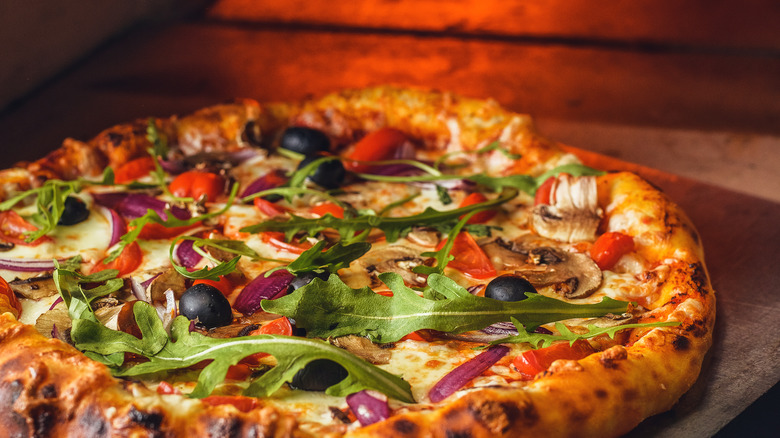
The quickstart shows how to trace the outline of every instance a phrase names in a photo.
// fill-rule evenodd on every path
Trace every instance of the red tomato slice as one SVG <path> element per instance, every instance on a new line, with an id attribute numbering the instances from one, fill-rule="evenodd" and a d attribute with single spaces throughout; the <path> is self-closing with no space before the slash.
<path id="1" fill-rule="evenodd" d="M 344 209 L 340 206 L 336 204 L 328 202 L 324 202 L 315 206 L 311 210 L 311 212 L 321 217 L 329 213 L 337 218 L 344 219 Z"/>
<path id="2" fill-rule="evenodd" d="M 535 194 L 534 201 L 534 205 L 549 205 L 554 203 L 552 189 L 557 179 L 557 178 L 553 176 L 548 178 L 537 190 Z"/>
<path id="3" fill-rule="evenodd" d="M 450 254 L 455 257 L 447 266 L 458 270 L 470 277 L 477 279 L 483 279 L 495 277 L 497 273 L 491 262 L 485 253 L 477 244 L 471 235 L 465 231 L 461 231 L 456 238 Z M 445 239 L 437 247 L 438 251 L 446 244 L 447 240 Z"/>
<path id="4" fill-rule="evenodd" d="M 497 213 L 495 210 L 486 210 L 475 214 L 466 222 L 469 224 L 482 224 L 492 219 Z M 487 197 L 481 193 L 475 192 L 469 195 L 460 203 L 459 208 L 481 203 L 487 201 Z"/>
<path id="5" fill-rule="evenodd" d="M 266 200 L 259 197 L 253 199 L 254 206 L 262 213 L 270 217 L 277 216 L 284 213 L 288 211 L 286 208 Z"/>
<path id="6" fill-rule="evenodd" d="M 10 308 L 17 319 L 22 313 L 22 308 L 21 304 L 8 283 L 0 276 L 0 313 L 4 312 L 6 307 Z"/>
<path id="7" fill-rule="evenodd" d="M 410 333 L 401 338 L 399 341 L 410 340 L 425 342 L 426 340 L 415 331 L 415 332 Z"/>
<path id="8" fill-rule="evenodd" d="M 118 184 L 124 184 L 129 183 L 147 175 L 155 168 L 154 160 L 150 155 L 132 160 L 119 166 L 115 171 L 115 182 Z"/>
<path id="9" fill-rule="evenodd" d="M 169 185 L 169 189 L 173 195 L 180 197 L 191 197 L 198 200 L 205 196 L 208 201 L 214 201 L 217 197 L 223 193 L 225 185 L 223 178 L 216 174 L 210 172 L 200 171 L 187 171 L 177 176 Z"/>
<path id="10" fill-rule="evenodd" d="M 530 350 L 519 355 L 513 360 L 513 364 L 524 380 L 532 380 L 539 373 L 548 369 L 551 364 L 556 360 L 562 359 L 573 360 L 578 360 L 586 357 L 596 351 L 585 341 L 579 340 L 570 346 L 568 342 L 555 343 L 548 347 L 535 350 Z"/>
<path id="11" fill-rule="evenodd" d="M 608 232 L 601 235 L 592 246 L 590 250 L 591 257 L 602 270 L 607 270 L 612 268 L 622 256 L 634 250 L 634 241 L 631 236 L 617 232 Z"/>
<path id="12" fill-rule="evenodd" d="M 260 233 L 261 241 L 268 243 L 277 249 L 286 251 L 297 254 L 301 254 L 313 245 L 307 241 L 301 242 L 286 242 L 284 233 L 280 232 L 267 231 Z"/>
<path id="13" fill-rule="evenodd" d="M 132 272 L 140 266 L 143 258 L 143 253 L 136 242 L 133 242 L 124 248 L 121 254 L 116 259 L 109 263 L 99 262 L 92 268 L 92 273 L 108 269 L 115 269 L 119 270 L 118 276 L 121 277 L 126 275 Z"/>
<path id="14" fill-rule="evenodd" d="M 238 363 L 240 364 L 233 365 L 229 367 L 226 376 L 227 379 L 238 380 L 245 380 L 251 375 L 252 371 L 249 365 L 242 363 Z"/>
<path id="15" fill-rule="evenodd" d="M 345 157 L 347 160 L 344 164 L 347 169 L 356 172 L 364 172 L 370 169 L 370 165 L 359 163 L 354 161 L 378 161 L 391 159 L 402 144 L 408 140 L 406 134 L 396 129 L 384 127 L 368 134 L 355 144 L 354 149 Z"/>
<path id="16" fill-rule="evenodd" d="M 220 276 L 218 281 L 207 279 L 198 279 L 193 282 L 193 286 L 199 284 L 206 284 L 214 287 L 220 291 L 223 295 L 228 296 L 232 292 L 235 287 L 232 283 L 228 278 L 224 276 Z"/>
<path id="17" fill-rule="evenodd" d="M 259 406 L 258 400 L 254 398 L 243 396 L 221 396 L 215 395 L 206 397 L 200 400 L 202 403 L 213 406 L 223 405 L 227 404 L 235 407 L 240 411 L 246 413 Z"/>
<path id="18" fill-rule="evenodd" d="M 166 227 L 160 224 L 151 222 L 145 224 L 138 236 L 138 238 L 146 240 L 163 239 L 168 239 L 182 234 L 191 229 L 200 225 L 200 222 L 188 226 L 172 227 Z"/>
<path id="19" fill-rule="evenodd" d="M 16 212 L 9 210 L 0 212 L 0 239 L 19 245 L 30 246 L 37 246 L 45 242 L 52 241 L 52 237 L 43 236 L 30 243 L 25 241 L 27 232 L 37 231 L 39 229 L 24 219 Z"/>
<path id="20" fill-rule="evenodd" d="M 293 331 L 292 326 L 288 318 L 282 317 L 277 319 L 273 320 L 257 329 L 250 332 L 249 335 L 254 335 L 271 334 L 288 336 L 292 336 Z M 251 366 L 256 366 L 260 364 L 259 360 L 269 355 L 266 353 L 256 353 L 242 359 L 239 363 Z"/>

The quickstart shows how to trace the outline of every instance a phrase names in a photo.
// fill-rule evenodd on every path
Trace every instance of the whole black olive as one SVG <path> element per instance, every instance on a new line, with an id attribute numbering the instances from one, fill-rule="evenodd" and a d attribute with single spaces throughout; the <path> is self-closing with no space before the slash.
<path id="1" fill-rule="evenodd" d="M 308 176 L 309 179 L 320 186 L 329 189 L 334 189 L 339 187 L 347 174 L 341 160 L 335 159 L 320 164 L 315 171 Z M 311 155 L 302 160 L 297 169 L 301 169 L 315 160 L 325 157 L 323 155 Z"/>
<path id="2" fill-rule="evenodd" d="M 308 156 L 314 155 L 321 152 L 328 152 L 330 149 L 330 140 L 328 136 L 321 131 L 315 129 L 304 127 L 289 127 L 284 132 L 280 141 L 280 147 L 292 151 Z"/>
<path id="3" fill-rule="evenodd" d="M 308 284 L 315 278 L 319 278 L 326 281 L 328 280 L 330 273 L 326 271 L 322 272 L 323 273 L 307 272 L 303 273 L 293 279 L 290 284 L 288 288 L 288 293 L 293 291 Z"/>
<path id="4" fill-rule="evenodd" d="M 339 364 L 330 360 L 324 359 L 318 359 L 310 362 L 303 368 L 297 372 L 290 383 L 290 387 L 294 389 L 299 389 L 307 391 L 324 391 L 329 387 L 338 383 L 346 378 L 348 374 L 346 370 Z"/>
<path id="5" fill-rule="evenodd" d="M 492 280 L 487 286 L 485 290 L 485 297 L 503 301 L 521 301 L 527 298 L 525 293 L 536 293 L 537 291 L 529 281 L 522 277 L 515 275 L 502 275 Z"/>
<path id="6" fill-rule="evenodd" d="M 204 284 L 198 284 L 187 289 L 181 297 L 179 303 L 179 312 L 190 320 L 196 320 L 208 329 L 227 325 L 231 323 L 233 319 L 232 310 L 229 302 L 221 292 L 216 288 L 210 285 Z"/>
<path id="7" fill-rule="evenodd" d="M 88 218 L 90 212 L 85 203 L 77 197 L 67 196 L 64 202 L 62 215 L 58 221 L 58 225 L 66 225 L 64 226 L 74 225 L 84 221 Z"/>

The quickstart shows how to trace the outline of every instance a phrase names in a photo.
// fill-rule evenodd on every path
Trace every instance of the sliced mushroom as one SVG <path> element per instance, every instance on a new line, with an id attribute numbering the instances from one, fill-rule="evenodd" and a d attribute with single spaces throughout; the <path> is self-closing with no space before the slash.
<path id="1" fill-rule="evenodd" d="M 53 279 L 51 275 L 35 277 L 22 280 L 18 278 L 8 283 L 14 292 L 28 299 L 35 300 L 55 295 L 58 293 Z"/>
<path id="2" fill-rule="evenodd" d="M 551 248 L 544 248 L 547 257 L 538 259 L 551 263 L 543 263 L 516 270 L 515 273 L 522 276 L 535 285 L 546 286 L 552 286 L 553 291 L 560 296 L 571 299 L 587 297 L 599 287 L 602 281 L 602 272 L 588 255 L 577 253 L 569 253 Z"/>
<path id="3" fill-rule="evenodd" d="M 407 285 L 414 286 L 423 286 L 426 281 L 425 277 L 411 271 L 414 267 L 424 264 L 425 260 L 418 255 L 422 251 L 399 245 L 392 245 L 373 249 L 347 269 L 340 271 L 340 275 L 348 286 L 356 288 L 368 286 L 374 288 L 383 285 L 378 278 L 378 273 L 391 272 L 399 274 Z"/>
<path id="4" fill-rule="evenodd" d="M 118 318 L 119 314 L 123 307 L 122 303 L 117 302 L 117 305 L 107 305 L 95 310 L 95 315 L 98 320 L 104 325 L 108 328 L 114 330 L 118 330 Z"/>
<path id="5" fill-rule="evenodd" d="M 52 309 L 45 312 L 38 317 L 35 323 L 35 327 L 38 332 L 44 336 L 49 337 L 53 337 L 58 334 L 60 338 L 66 336 L 71 327 L 72 323 L 67 309 L 64 303 L 60 303 Z M 57 328 L 56 332 L 54 329 L 55 325 Z"/>
<path id="6" fill-rule="evenodd" d="M 591 176 L 573 177 L 562 173 L 554 182 L 551 192 L 551 204 L 541 204 L 534 207 L 532 217 L 532 224 L 537 233 L 542 236 L 562 242 L 591 241 L 595 240 L 597 228 L 601 220 L 602 212 L 598 205 L 596 178 Z"/>
<path id="7" fill-rule="evenodd" d="M 425 227 L 415 227 L 412 231 L 407 234 L 406 238 L 413 243 L 428 248 L 435 248 L 440 241 L 440 233 L 434 229 Z"/>
<path id="8" fill-rule="evenodd" d="M 330 343 L 374 364 L 385 364 L 389 363 L 392 352 L 387 349 L 383 349 L 366 338 L 354 335 L 348 335 L 329 339 Z"/>
<path id="9" fill-rule="evenodd" d="M 175 270 L 171 269 L 162 273 L 152 280 L 147 290 L 148 297 L 148 302 L 155 303 L 166 302 L 165 291 L 171 289 L 174 293 L 175 298 L 179 299 L 186 289 L 185 278 Z"/>

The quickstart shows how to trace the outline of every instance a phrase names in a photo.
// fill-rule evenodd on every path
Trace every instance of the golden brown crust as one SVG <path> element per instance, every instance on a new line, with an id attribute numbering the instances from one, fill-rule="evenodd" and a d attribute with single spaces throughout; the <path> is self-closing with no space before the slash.
<path id="1" fill-rule="evenodd" d="M 579 361 L 558 361 L 545 373 L 524 387 L 475 389 L 437 409 L 396 415 L 386 422 L 350 431 L 351 437 L 386 436 L 432 437 L 461 436 L 615 436 L 626 432 L 649 416 L 667 410 L 696 380 L 703 357 L 710 345 L 715 306 L 698 236 L 683 212 L 656 189 L 631 173 L 618 173 L 599 177 L 600 205 L 606 213 L 602 229 L 624 231 L 635 237 L 638 252 L 650 265 L 669 264 L 669 275 L 658 293 L 644 304 L 651 310 L 642 320 L 680 320 L 681 326 L 633 331 L 627 346 L 618 345 Z M 208 407 L 188 402 L 186 411 L 136 385 L 111 378 L 106 368 L 59 341 L 44 338 L 6 313 L 0 319 L 0 425 L 23 436 L 282 436 L 296 435 L 294 419 L 265 406 L 245 414 L 227 406 Z M 298 105 L 279 104 L 259 106 L 254 100 L 207 108 L 185 118 L 158 119 L 160 130 L 183 146 L 183 154 L 233 150 L 247 145 L 247 123 L 253 123 L 253 141 L 269 142 L 290 122 L 323 128 L 333 135 L 339 148 L 380 125 L 403 129 L 432 149 L 455 147 L 473 150 L 499 139 L 522 157 L 511 171 L 538 173 L 564 155 L 558 147 L 535 134 L 527 117 L 505 111 L 493 102 L 467 99 L 440 93 L 382 87 L 338 93 Z M 145 120 L 108 129 L 87 144 L 68 139 L 62 148 L 20 170 L 6 171 L 0 176 L 8 187 L 17 188 L 48 178 L 68 178 L 101 173 L 105 165 L 114 165 L 144 154 L 148 145 Z"/>

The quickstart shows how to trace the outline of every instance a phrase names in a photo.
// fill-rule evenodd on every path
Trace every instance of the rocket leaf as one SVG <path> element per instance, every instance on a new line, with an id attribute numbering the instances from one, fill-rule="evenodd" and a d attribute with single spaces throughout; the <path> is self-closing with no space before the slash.
<path id="1" fill-rule="evenodd" d="M 327 359 L 339 363 L 348 371 L 348 378 L 328 388 L 326 393 L 336 396 L 345 396 L 364 389 L 374 389 L 403 402 L 414 402 L 409 385 L 406 381 L 324 341 L 279 335 L 264 335 L 229 338 L 211 338 L 189 330 L 189 321 L 181 315 L 174 320 L 169 338 L 153 307 L 147 303 L 138 301 L 132 309 L 142 334 L 141 340 L 130 334 L 109 329 L 98 323 L 87 319 L 78 319 L 74 321 L 71 335 L 77 348 L 89 353 L 92 358 L 108 358 L 104 362 L 112 364 L 111 360 L 119 353 L 129 352 L 145 356 L 149 361 L 122 367 L 113 367 L 112 372 L 118 376 L 140 376 L 186 368 L 206 360 L 212 360 L 200 373 L 197 384 L 190 396 L 197 398 L 208 396 L 225 378 L 229 367 L 236 364 L 246 356 L 261 352 L 273 355 L 277 361 L 276 366 L 252 382 L 244 392 L 247 396 L 263 397 L 272 394 L 308 363 L 317 359 Z"/>
<path id="2" fill-rule="evenodd" d="M 600 303 L 583 305 L 573 304 L 536 294 L 527 294 L 528 299 L 517 302 L 506 302 L 472 295 L 464 288 L 445 276 L 433 273 L 428 278 L 428 286 L 444 298 L 435 300 L 421 297 L 413 290 L 405 286 L 401 277 L 394 273 L 382 273 L 379 277 L 393 292 L 394 296 L 388 297 L 375 293 L 369 288 L 353 289 L 344 284 L 336 275 L 331 275 L 327 282 L 317 279 L 289 295 L 273 300 L 264 300 L 261 305 L 265 311 L 295 319 L 297 327 L 305 328 L 310 337 L 334 337 L 353 334 L 369 337 L 372 341 L 380 343 L 394 342 L 416 330 L 431 329 L 455 334 L 480 329 L 497 322 L 508 321 L 514 317 L 527 326 L 534 327 L 545 323 L 579 317 L 596 317 L 611 313 L 622 313 L 626 311 L 628 303 L 604 297 Z"/>

